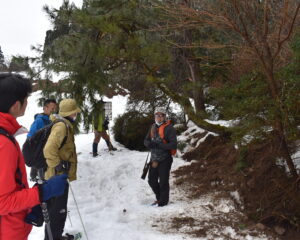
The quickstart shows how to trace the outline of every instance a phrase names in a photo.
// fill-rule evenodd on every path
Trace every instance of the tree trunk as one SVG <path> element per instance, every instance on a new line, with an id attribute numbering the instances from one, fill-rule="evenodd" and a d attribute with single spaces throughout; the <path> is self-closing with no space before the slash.
<path id="1" fill-rule="evenodd" d="M 276 133 L 276 135 L 280 145 L 280 151 L 287 164 L 290 171 L 293 177 L 298 177 L 298 175 L 293 161 L 291 155 L 289 151 L 287 140 L 285 135 L 284 126 L 282 122 L 282 116 L 283 112 L 281 107 L 281 103 L 279 97 L 278 91 L 278 87 L 274 77 L 272 69 L 268 69 L 266 66 L 265 70 L 268 84 L 271 95 L 275 103 L 279 110 L 275 117 L 275 121 L 274 122 L 273 127 Z"/>
<path id="2" fill-rule="evenodd" d="M 203 88 L 197 85 L 201 83 L 200 76 L 200 68 L 198 64 L 198 63 L 193 60 L 190 60 L 186 59 L 187 64 L 189 67 L 190 71 L 191 79 L 195 85 L 195 86 L 192 91 L 193 97 L 194 100 L 196 113 L 203 112 L 205 112 L 205 106 L 204 101 Z"/>

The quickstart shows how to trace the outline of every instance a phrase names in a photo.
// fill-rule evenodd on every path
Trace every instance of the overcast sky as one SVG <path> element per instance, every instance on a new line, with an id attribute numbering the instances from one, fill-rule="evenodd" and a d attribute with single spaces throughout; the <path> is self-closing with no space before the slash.
<path id="1" fill-rule="evenodd" d="M 25 55 L 32 56 L 36 54 L 31 49 L 31 45 L 44 44 L 45 33 L 51 26 L 46 14 L 42 9 L 45 4 L 57 8 L 62 5 L 62 0 L 0 0 L 0 45 L 5 57 L 13 55 Z M 82 0 L 69 0 L 74 3 L 81 8 Z"/>

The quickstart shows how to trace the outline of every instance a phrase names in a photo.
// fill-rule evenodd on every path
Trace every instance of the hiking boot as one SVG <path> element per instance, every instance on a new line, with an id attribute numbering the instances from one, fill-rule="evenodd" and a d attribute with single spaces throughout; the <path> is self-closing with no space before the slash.
<path id="1" fill-rule="evenodd" d="M 93 152 L 93 157 L 97 157 L 99 154 L 97 152 Z"/>
<path id="2" fill-rule="evenodd" d="M 111 145 L 109 148 L 109 151 L 117 151 L 117 148 L 116 148 Z"/>
<path id="3" fill-rule="evenodd" d="M 75 239 L 74 235 L 73 235 L 66 233 L 66 235 L 61 237 L 59 240 L 74 240 Z"/>
<path id="4" fill-rule="evenodd" d="M 152 206 L 158 206 L 159 205 L 159 201 L 157 200 L 150 205 Z"/>
<path id="5" fill-rule="evenodd" d="M 112 143 L 108 140 L 105 140 L 106 143 L 109 150 L 110 151 L 115 151 L 118 149 L 114 147 L 113 147 Z"/>
<path id="6" fill-rule="evenodd" d="M 162 207 L 167 205 L 168 204 L 158 203 L 158 207 Z"/>

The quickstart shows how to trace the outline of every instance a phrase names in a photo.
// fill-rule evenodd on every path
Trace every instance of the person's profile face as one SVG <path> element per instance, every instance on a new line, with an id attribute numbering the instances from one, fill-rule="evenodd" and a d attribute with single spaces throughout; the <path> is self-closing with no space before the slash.
<path id="1" fill-rule="evenodd" d="M 45 106 L 44 107 L 44 112 L 47 116 L 48 115 L 55 113 L 57 108 L 57 104 L 52 102 L 51 102 Z"/>
<path id="2" fill-rule="evenodd" d="M 28 97 L 26 97 L 22 105 L 21 104 L 20 102 L 20 108 L 18 116 L 19 115 L 18 117 L 23 116 L 25 113 L 27 107 L 28 101 Z"/>

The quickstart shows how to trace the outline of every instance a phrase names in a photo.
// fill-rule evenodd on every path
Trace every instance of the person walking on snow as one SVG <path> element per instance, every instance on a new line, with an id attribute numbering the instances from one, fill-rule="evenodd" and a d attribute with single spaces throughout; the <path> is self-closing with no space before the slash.
<path id="1" fill-rule="evenodd" d="M 0 164 L 0 240 L 27 240 L 33 226 L 28 224 L 23 220 L 27 217 L 35 217 L 32 208 L 51 198 L 63 194 L 67 181 L 67 175 L 52 178 L 40 185 L 29 188 L 27 180 L 26 170 L 23 156 L 18 143 L 15 138 L 16 135 L 26 132 L 19 124 L 16 119 L 17 118 L 24 115 L 27 105 L 27 99 L 32 90 L 31 82 L 19 75 L 18 74 L 0 74 Z"/>
<path id="2" fill-rule="evenodd" d="M 51 123 L 50 116 L 51 114 L 55 113 L 57 108 L 57 104 L 55 100 L 53 99 L 48 99 L 44 101 L 43 108 L 43 113 L 37 114 L 34 117 L 34 121 L 31 125 L 29 133 L 27 134 L 27 138 L 29 138 L 31 137 L 40 129 Z M 36 180 L 38 169 L 31 167 L 30 174 L 30 178 L 32 181 L 36 181 Z"/>
<path id="3" fill-rule="evenodd" d="M 74 130 L 73 125 L 77 116 L 81 111 L 78 107 L 74 99 L 63 99 L 59 105 L 59 115 L 51 115 L 54 117 L 53 122 L 60 120 L 53 125 L 52 130 L 43 150 L 47 165 L 47 169 L 45 173 L 45 178 L 46 180 L 52 177 L 65 173 L 67 173 L 70 181 L 76 180 L 77 166 L 77 157 L 74 136 Z M 49 208 L 49 214 L 51 225 L 51 229 L 54 240 L 63 240 L 72 239 L 73 235 L 62 236 L 64 231 L 65 222 L 67 217 L 67 208 L 69 185 L 67 184 L 63 195 L 51 200 L 48 204 Z M 45 239 L 48 240 L 48 235 L 45 233 Z"/>
<path id="4" fill-rule="evenodd" d="M 92 152 L 94 157 L 98 156 L 98 145 L 102 136 L 103 140 L 104 139 L 108 147 L 109 151 L 114 151 L 118 150 L 111 144 L 110 138 L 106 131 L 108 128 L 109 121 L 108 120 L 105 116 L 105 110 L 104 106 L 105 102 L 101 99 L 94 107 L 92 114 L 93 116 L 94 136 L 95 135 L 92 148 Z"/>
<path id="5" fill-rule="evenodd" d="M 177 148 L 177 142 L 176 131 L 169 121 L 166 120 L 166 112 L 164 108 L 159 107 L 154 111 L 155 119 L 155 123 L 151 127 L 144 140 L 144 145 L 151 150 L 151 154 L 150 165 L 148 178 L 148 182 L 154 193 L 156 197 L 156 201 L 151 205 L 157 205 L 161 207 L 167 205 L 169 201 L 169 179 L 171 167 L 173 160 L 172 155 Z"/>

